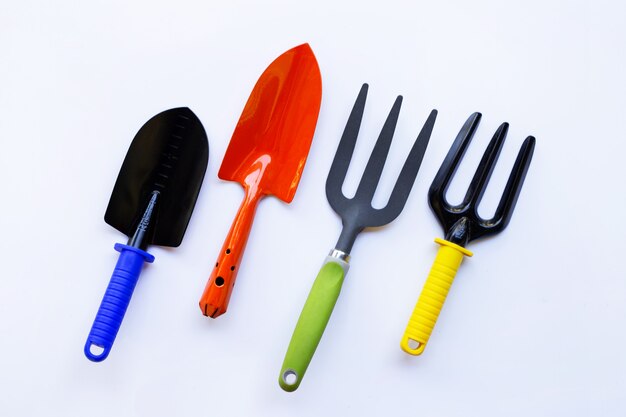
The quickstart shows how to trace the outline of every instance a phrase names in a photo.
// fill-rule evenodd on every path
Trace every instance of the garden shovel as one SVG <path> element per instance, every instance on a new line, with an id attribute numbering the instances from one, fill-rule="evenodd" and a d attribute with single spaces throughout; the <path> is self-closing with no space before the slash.
<path id="1" fill-rule="evenodd" d="M 162 112 L 146 122 L 136 135 L 128 151 L 115 184 L 105 215 L 106 222 L 129 237 L 127 244 L 116 243 L 115 250 L 121 253 L 84 347 L 84 352 L 88 359 L 97 362 L 103 361 L 109 354 L 130 301 L 144 262 L 152 263 L 155 257 L 146 251 L 148 245 L 155 245 L 176 247 L 180 245 L 194 207 L 208 163 L 208 140 L 202 124 L 189 108 L 176 108 Z"/>
<path id="2" fill-rule="evenodd" d="M 215 318 L 226 312 L 242 257 L 251 228 L 256 208 L 261 198 L 267 195 L 273 195 L 287 203 L 292 202 L 309 152 L 321 103 L 321 77 L 315 56 L 308 44 L 302 44 L 282 54 L 269 65 L 258 80 L 245 106 L 231 139 L 218 174 L 220 179 L 239 182 L 244 188 L 245 196 L 224 243 L 199 303 L 202 314 Z"/>

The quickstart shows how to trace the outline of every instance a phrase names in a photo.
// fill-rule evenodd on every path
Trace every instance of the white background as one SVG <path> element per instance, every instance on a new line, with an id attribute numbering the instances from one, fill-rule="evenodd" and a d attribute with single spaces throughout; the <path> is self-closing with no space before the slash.
<path id="1" fill-rule="evenodd" d="M 214 2 L 208 1 L 3 1 L 0 7 L 0 175 L 2 179 L 0 311 L 0 416 L 311 416 L 412 415 L 435 416 L 626 416 L 626 278 L 621 264 L 624 256 L 626 61 L 626 8 L 621 1 L 473 1 L 469 2 L 325 1 Z M 104 363 L 91 363 L 82 354 L 83 345 L 117 258 L 112 244 L 126 240 L 102 219 L 117 174 L 133 135 L 153 114 L 176 106 L 189 106 L 203 122 L 210 141 L 210 160 L 203 187 L 182 246 L 174 250 L 152 247 L 157 262 L 145 268 L 111 355 Z M 270 197 L 260 204 L 228 313 L 215 321 L 202 316 L 197 303 L 243 194 L 239 185 L 217 180 L 220 162 L 244 104 L 258 76 L 276 56 L 302 42 L 309 42 L 318 57 L 323 79 L 323 99 L 314 141 L 296 198 L 290 206 Z M 375 202 L 381 207 L 420 128 L 432 107 L 440 112 L 418 179 L 402 215 L 387 227 L 360 235 L 352 253 L 352 266 L 328 328 L 299 390 L 289 395 L 278 388 L 277 377 L 291 333 L 319 266 L 340 232 L 340 221 L 325 201 L 324 184 L 345 121 L 362 82 L 371 84 L 361 135 L 345 189 L 353 192 L 382 123 L 397 93 L 405 98 L 393 145 Z M 511 123 L 508 139 L 480 211 L 486 216 L 493 212 L 521 142 L 530 133 L 538 138 L 535 156 L 510 225 L 501 235 L 469 245 L 476 255 L 464 262 L 424 356 L 411 358 L 400 350 L 399 341 L 437 249 L 432 239 L 443 234 L 425 200 L 428 187 L 459 128 L 472 111 L 481 111 L 485 117 L 451 189 L 450 200 L 459 201 L 488 140 L 502 121 Z"/>

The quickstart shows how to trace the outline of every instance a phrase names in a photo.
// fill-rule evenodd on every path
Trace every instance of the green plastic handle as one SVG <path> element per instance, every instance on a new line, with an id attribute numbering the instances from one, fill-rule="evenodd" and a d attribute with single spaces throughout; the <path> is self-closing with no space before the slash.
<path id="1" fill-rule="evenodd" d="M 315 280 L 297 323 L 286 354 L 279 377 L 279 384 L 283 390 L 290 392 L 295 391 L 299 386 L 318 345 L 329 320 L 341 290 L 345 274 L 344 266 L 330 259 L 322 267 Z"/>

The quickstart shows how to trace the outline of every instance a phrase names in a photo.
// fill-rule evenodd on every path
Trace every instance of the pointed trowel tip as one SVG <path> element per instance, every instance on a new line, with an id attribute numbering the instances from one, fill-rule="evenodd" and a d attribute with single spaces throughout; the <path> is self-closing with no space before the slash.
<path id="1" fill-rule="evenodd" d="M 172 108 L 164 111 L 161 113 L 166 114 L 174 114 L 181 115 L 188 118 L 197 119 L 197 117 L 193 111 L 189 108 L 185 106 L 181 106 L 181 107 Z"/>
<path id="2" fill-rule="evenodd" d="M 321 75 L 318 61 L 312 49 L 308 43 L 304 43 L 299 45 L 292 48 L 281 55 L 281 56 L 299 56 L 302 62 L 309 63 L 304 65 L 307 65 L 314 71 L 315 75 L 315 81 L 311 80 L 309 81 L 316 83 L 316 87 L 319 92 L 320 101 L 321 103 Z M 279 57 L 277 60 L 281 58 Z"/>
<path id="3" fill-rule="evenodd" d="M 199 126 L 202 130 L 204 136 L 206 136 L 206 132 L 205 132 L 201 122 L 198 117 L 190 108 L 185 106 L 174 108 L 165 111 L 162 113 L 168 113 L 173 114 L 184 119 L 188 121 L 195 126 Z"/>
<path id="4" fill-rule="evenodd" d="M 306 50 L 311 53 L 313 53 L 313 51 L 309 43 L 305 42 L 305 43 L 299 45 L 291 49 L 294 50 Z"/>
<path id="5" fill-rule="evenodd" d="M 288 50 L 284 52 L 278 57 L 274 60 L 273 64 L 289 57 L 293 57 L 298 56 L 314 65 L 319 73 L 319 65 L 313 51 L 308 43 L 303 43 Z"/>
<path id="6" fill-rule="evenodd" d="M 286 54 L 291 53 L 303 55 L 309 55 L 315 62 L 318 67 L 320 66 L 318 65 L 317 64 L 317 60 L 314 53 L 312 49 L 308 43 L 304 43 L 292 48 L 288 51 L 287 50 Z"/>
<path id="7" fill-rule="evenodd" d="M 165 111 L 176 112 L 191 112 L 191 111 L 188 107 L 182 106 L 180 107 L 172 108 Z"/>
<path id="8" fill-rule="evenodd" d="M 196 117 L 195 113 L 188 107 L 181 107 L 177 109 L 182 113 L 184 113 L 195 116 Z"/>

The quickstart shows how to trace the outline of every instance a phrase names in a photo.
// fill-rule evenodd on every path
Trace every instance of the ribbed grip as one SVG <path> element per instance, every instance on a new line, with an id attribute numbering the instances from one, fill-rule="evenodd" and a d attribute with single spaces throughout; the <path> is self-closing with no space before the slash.
<path id="1" fill-rule="evenodd" d="M 326 262 L 322 267 L 315 280 L 296 325 L 279 375 L 279 384 L 284 391 L 292 392 L 298 388 L 320 341 L 331 315 L 341 290 L 348 264 L 346 262 L 335 259 L 327 258 Z"/>
<path id="2" fill-rule="evenodd" d="M 411 316 L 401 342 L 401 348 L 406 352 L 413 355 L 419 355 L 424 351 L 437 320 L 455 276 L 464 256 L 472 256 L 471 252 L 460 246 L 442 239 L 434 240 L 441 245 L 417 303 Z"/>
<path id="3" fill-rule="evenodd" d="M 121 324 L 130 301 L 144 262 L 154 262 L 154 257 L 143 250 L 122 244 L 116 244 L 115 249 L 120 252 L 120 255 L 86 342 L 84 352 L 87 358 L 96 362 L 103 361 L 109 354 Z M 97 353 L 95 347 L 99 348 Z"/>

